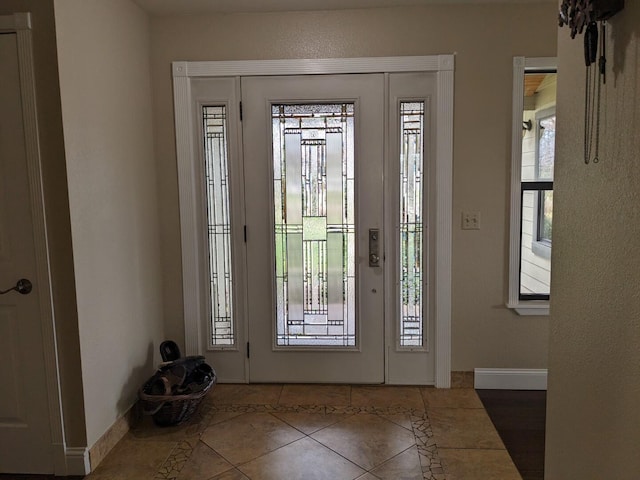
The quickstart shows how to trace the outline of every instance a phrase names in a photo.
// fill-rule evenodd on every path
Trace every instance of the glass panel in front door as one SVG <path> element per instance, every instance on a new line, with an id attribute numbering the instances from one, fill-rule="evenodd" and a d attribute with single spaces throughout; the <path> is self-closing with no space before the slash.
<path id="1" fill-rule="evenodd" d="M 226 106 L 204 106 L 202 111 L 203 131 L 204 135 L 205 187 L 206 198 L 209 281 L 211 322 L 210 329 L 211 334 L 210 343 L 214 347 L 233 345 L 235 341 L 232 300 L 232 290 L 233 280 L 232 267 L 230 206 L 226 114 Z"/>
<path id="2" fill-rule="evenodd" d="M 423 190 L 424 186 L 423 161 L 424 116 L 425 108 L 424 101 L 400 102 L 400 196 L 399 200 L 400 210 L 400 302 L 401 308 L 399 330 L 399 347 L 423 347 Z"/>
<path id="3" fill-rule="evenodd" d="M 355 252 L 354 165 L 354 103 L 349 103 L 313 104 L 272 104 L 274 213 L 277 346 L 311 346 L 352 347 L 356 346 L 355 321 Z"/>
<path id="4" fill-rule="evenodd" d="M 184 291 L 186 310 L 192 318 L 186 322 L 185 343 L 186 349 L 193 348 L 194 341 L 200 344 L 197 350 L 215 367 L 219 382 L 245 382 L 247 377 L 246 360 L 246 279 L 244 239 L 244 174 L 238 139 L 239 134 L 238 81 L 232 78 L 196 78 L 191 81 L 191 108 L 193 126 L 197 128 L 197 144 L 189 161 L 190 173 L 179 187 L 192 197 L 194 210 L 181 212 L 187 219 L 183 226 L 183 248 L 197 252 L 196 258 L 186 260 L 188 278 L 197 279 L 196 285 L 187 281 Z M 197 319 L 201 323 L 196 331 L 193 321 Z"/>
<path id="5" fill-rule="evenodd" d="M 437 77 L 429 72 L 391 73 L 389 80 L 389 156 L 387 177 L 390 201 L 386 202 L 389 224 L 394 226 L 393 235 L 389 235 L 389 257 L 394 259 L 393 265 L 387 258 L 389 290 L 386 297 L 387 311 L 387 331 L 393 335 L 393 342 L 389 341 L 386 351 L 387 382 L 395 384 L 433 384 L 435 380 L 435 324 L 431 320 L 435 312 L 434 294 L 435 290 L 435 236 L 437 223 L 434 210 L 436 142 L 433 105 L 437 104 Z"/>

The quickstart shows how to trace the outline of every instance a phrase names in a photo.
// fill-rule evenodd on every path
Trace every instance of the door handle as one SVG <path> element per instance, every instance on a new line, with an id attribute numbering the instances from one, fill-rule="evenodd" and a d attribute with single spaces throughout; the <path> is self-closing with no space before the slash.
<path id="1" fill-rule="evenodd" d="M 379 229 L 369 229 L 369 267 L 380 267 L 379 237 Z"/>
<path id="2" fill-rule="evenodd" d="M 33 286 L 30 280 L 26 279 L 21 279 L 17 281 L 16 285 L 6 290 L 0 291 L 0 296 L 15 290 L 17 292 L 23 295 L 29 294 L 32 290 Z"/>

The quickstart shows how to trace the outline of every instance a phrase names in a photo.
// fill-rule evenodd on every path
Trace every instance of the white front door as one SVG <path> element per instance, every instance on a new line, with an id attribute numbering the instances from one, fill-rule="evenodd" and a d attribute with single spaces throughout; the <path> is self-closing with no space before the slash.
<path id="1" fill-rule="evenodd" d="M 0 125 L 0 291 L 6 291 L 21 279 L 33 280 L 33 290 L 26 294 L 27 288 L 19 288 L 24 294 L 12 290 L 0 296 L 0 472 L 39 473 L 50 473 L 54 472 L 43 342 L 43 317 L 40 307 L 40 287 L 37 283 L 36 249 L 34 239 L 32 210 L 21 98 L 16 34 L 1 34 L 0 39 Z"/>
<path id="2" fill-rule="evenodd" d="M 384 383 L 384 273 L 383 242 L 384 74 L 322 76 L 252 77 L 242 79 L 244 171 L 247 236 L 247 275 L 250 382 L 329 382 Z"/>
<path id="3" fill-rule="evenodd" d="M 181 222 L 186 353 L 204 353 L 223 382 L 333 382 L 450 385 L 450 305 L 451 157 L 453 58 L 438 57 L 220 62 L 177 62 L 173 64 Z"/>

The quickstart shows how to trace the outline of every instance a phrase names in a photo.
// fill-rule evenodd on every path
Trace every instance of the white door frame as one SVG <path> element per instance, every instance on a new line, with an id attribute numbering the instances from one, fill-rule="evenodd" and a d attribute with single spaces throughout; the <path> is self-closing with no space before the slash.
<path id="1" fill-rule="evenodd" d="M 54 461 L 54 475 L 76 475 L 88 473 L 88 456 L 85 448 L 67 448 L 65 441 L 60 384 L 59 368 L 50 272 L 49 249 L 46 230 L 44 198 L 41 169 L 41 160 L 37 116 L 31 17 L 30 13 L 16 13 L 0 16 L 0 33 L 16 33 L 26 152 L 26 157 L 29 182 L 30 201 L 32 209 L 32 224 L 34 235 L 37 275 L 36 283 L 38 286 L 46 383 L 46 394 L 48 399 L 51 436 L 51 445 Z"/>
<path id="2" fill-rule="evenodd" d="M 346 58 L 340 59 L 305 59 L 283 60 L 173 62 L 173 76 L 177 159 L 180 203 L 182 254 L 183 290 L 186 353 L 190 355 L 201 354 L 202 300 L 207 293 L 198 282 L 200 271 L 197 255 L 200 240 L 197 234 L 198 207 L 192 166 L 192 160 L 198 151 L 193 136 L 193 115 L 191 97 L 191 78 L 202 77 L 222 77 L 284 75 L 340 74 L 357 73 L 437 72 L 436 177 L 436 192 L 435 299 L 435 350 L 436 388 L 449 388 L 451 380 L 451 258 L 452 248 L 452 190 L 454 55 Z"/>

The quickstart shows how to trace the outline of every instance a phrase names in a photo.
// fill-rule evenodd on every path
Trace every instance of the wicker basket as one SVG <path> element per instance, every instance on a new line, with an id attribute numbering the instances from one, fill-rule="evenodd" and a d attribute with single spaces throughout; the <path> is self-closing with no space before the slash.
<path id="1" fill-rule="evenodd" d="M 156 375 L 149 379 L 140 390 L 138 395 L 141 403 L 143 413 L 146 415 L 151 415 L 155 424 L 159 426 L 171 426 L 178 425 L 188 420 L 195 411 L 201 402 L 216 382 L 216 378 L 215 371 L 205 364 L 200 367 L 208 367 L 210 374 L 205 375 L 205 383 L 196 385 L 198 390 L 193 393 L 181 395 L 161 395 L 149 393 L 154 382 L 157 381 Z"/>

